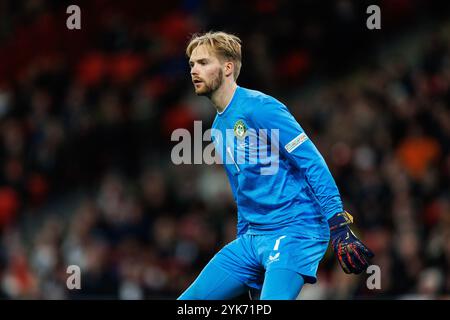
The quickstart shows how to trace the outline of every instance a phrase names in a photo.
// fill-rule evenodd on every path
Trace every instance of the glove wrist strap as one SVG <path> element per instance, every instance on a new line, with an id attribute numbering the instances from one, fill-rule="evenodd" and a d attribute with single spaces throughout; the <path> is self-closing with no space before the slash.
<path id="1" fill-rule="evenodd" d="M 330 227 L 330 231 L 333 231 L 342 227 L 349 224 L 353 223 L 353 216 L 348 213 L 347 211 L 343 211 L 343 212 L 337 214 L 330 219 L 329 224 Z"/>

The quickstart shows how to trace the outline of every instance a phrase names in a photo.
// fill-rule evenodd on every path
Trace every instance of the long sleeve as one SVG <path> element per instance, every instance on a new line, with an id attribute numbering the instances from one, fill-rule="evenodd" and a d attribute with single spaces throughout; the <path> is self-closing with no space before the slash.
<path id="1" fill-rule="evenodd" d="M 342 203 L 338 188 L 326 163 L 322 156 L 313 143 L 308 137 L 302 128 L 285 106 L 280 102 L 275 99 L 268 99 L 261 107 L 253 110 L 249 117 L 255 125 L 255 130 L 262 129 L 273 130 L 278 128 L 278 135 L 280 155 L 284 155 L 294 166 L 304 173 L 304 177 L 319 205 L 323 214 L 327 220 L 337 213 L 343 211 Z"/>

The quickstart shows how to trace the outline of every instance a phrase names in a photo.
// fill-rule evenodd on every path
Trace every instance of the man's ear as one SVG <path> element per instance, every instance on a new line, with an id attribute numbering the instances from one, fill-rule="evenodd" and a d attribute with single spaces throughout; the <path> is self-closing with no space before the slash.
<path id="1" fill-rule="evenodd" d="M 226 77 L 231 76 L 229 75 L 233 75 L 234 67 L 234 63 L 230 61 L 226 62 L 225 61 L 224 73 Z"/>

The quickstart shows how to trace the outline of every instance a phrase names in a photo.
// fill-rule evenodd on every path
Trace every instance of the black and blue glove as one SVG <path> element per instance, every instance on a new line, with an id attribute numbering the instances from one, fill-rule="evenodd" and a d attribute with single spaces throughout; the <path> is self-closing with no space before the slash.
<path id="1" fill-rule="evenodd" d="M 353 223 L 353 217 L 346 211 L 334 215 L 334 216 L 328 220 L 331 235 L 332 245 L 339 262 L 345 273 L 350 274 L 350 273 L 359 274 L 365 270 L 369 265 L 369 261 L 374 255 L 371 250 L 366 247 L 355 235 L 350 228 L 349 224 Z"/>

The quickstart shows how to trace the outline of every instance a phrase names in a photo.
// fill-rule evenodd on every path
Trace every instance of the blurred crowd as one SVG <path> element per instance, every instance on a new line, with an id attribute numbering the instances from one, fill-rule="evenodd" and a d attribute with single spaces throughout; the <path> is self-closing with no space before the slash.
<path id="1" fill-rule="evenodd" d="M 170 1 L 158 4 L 129 0 L 125 6 L 103 0 L 79 1 L 82 15 L 82 29 L 76 32 L 65 29 L 65 1 L 30 0 L 0 2 L 0 298 L 14 299 L 174 299 L 188 286 L 212 256 L 236 236 L 236 209 L 223 168 L 218 165 L 174 165 L 171 161 L 171 133 L 178 128 L 192 129 L 194 120 L 202 120 L 203 130 L 209 129 L 216 112 L 206 99 L 194 96 L 184 49 L 191 33 L 210 29 L 234 32 L 243 38 L 243 67 L 238 84 L 273 95 L 286 104 L 323 154 L 341 192 L 345 208 L 355 216 L 355 231 L 376 254 L 373 263 L 381 268 L 381 289 L 368 290 L 366 283 L 369 274 L 346 276 L 329 249 L 320 266 L 317 285 L 306 285 L 299 299 L 407 299 L 450 298 L 450 28 L 445 4 L 429 5 L 414 1 L 381 1 L 384 29 L 377 34 L 366 31 L 364 2 L 340 0 L 324 10 L 307 1 L 300 3 L 277 0 L 253 0 L 232 4 L 227 1 Z M 431 33 L 418 44 L 417 56 L 411 61 L 408 50 L 396 57 L 375 60 L 374 49 L 395 33 L 400 37 L 413 32 L 401 22 L 430 23 L 420 15 L 435 19 Z M 68 290 L 66 286 L 69 265 L 79 265 L 81 272 L 81 290 Z M 310 78 L 319 79 L 318 89 L 308 85 Z M 301 94 L 309 87 L 309 96 Z"/>

